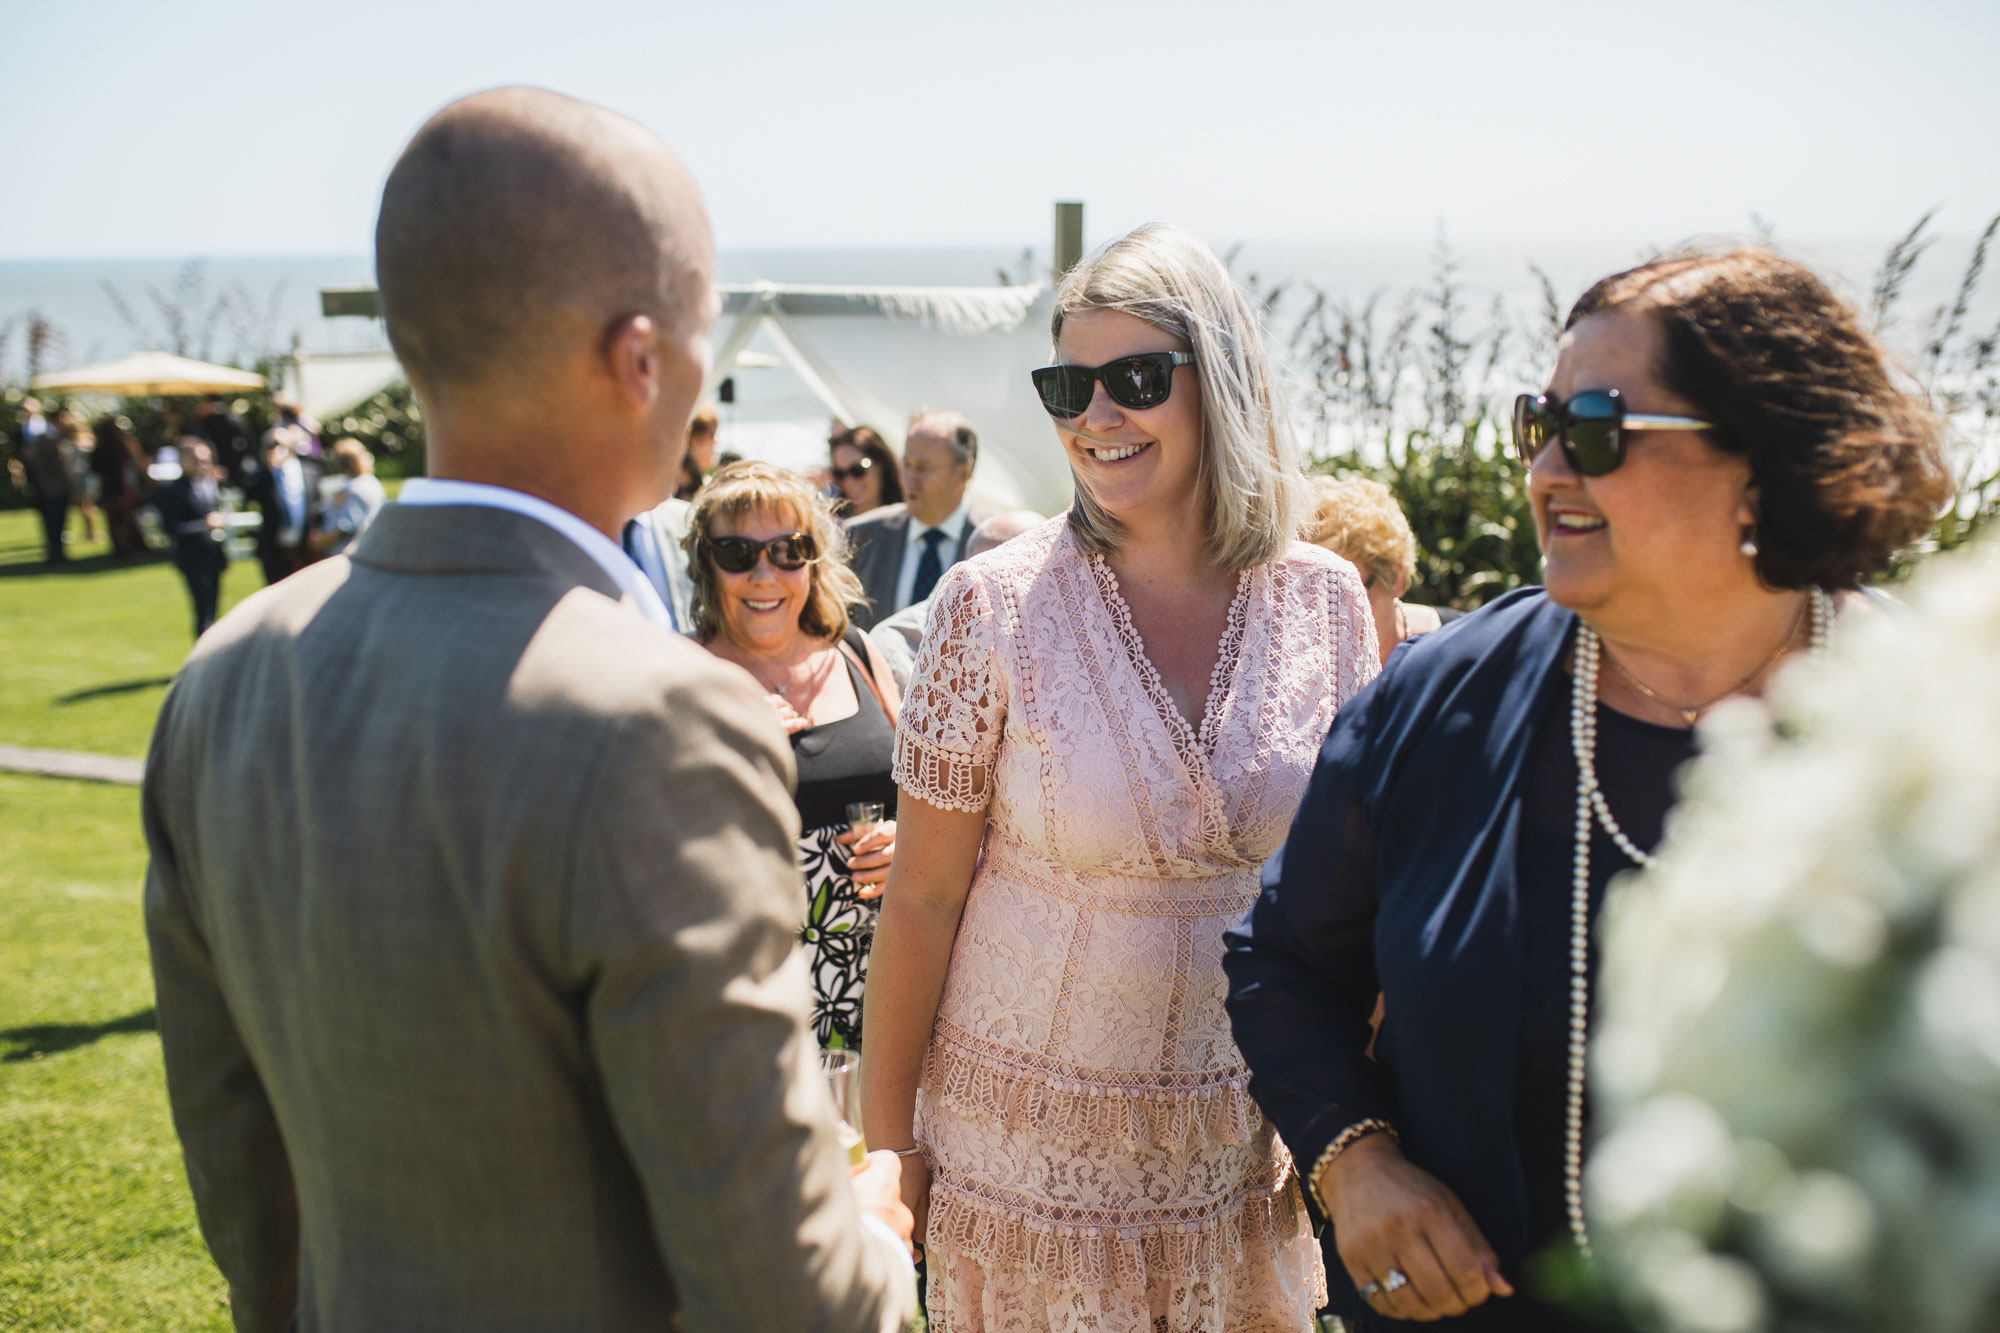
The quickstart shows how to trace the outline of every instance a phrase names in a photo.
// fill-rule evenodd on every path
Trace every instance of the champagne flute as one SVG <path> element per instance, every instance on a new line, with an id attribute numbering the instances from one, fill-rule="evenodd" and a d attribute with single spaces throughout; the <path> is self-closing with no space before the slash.
<path id="1" fill-rule="evenodd" d="M 871 831 L 886 820 L 886 803 L 878 801 L 850 802 L 846 807 L 847 821 L 857 839 Z"/>
<path id="2" fill-rule="evenodd" d="M 842 1049 L 829 1049 L 820 1052 L 821 1069 L 827 1080 L 839 1121 L 836 1135 L 847 1156 L 851 1168 L 858 1167 L 863 1163 L 867 1151 L 864 1136 L 856 1126 L 860 1116 L 859 1084 L 861 1059 L 858 1052 Z"/>

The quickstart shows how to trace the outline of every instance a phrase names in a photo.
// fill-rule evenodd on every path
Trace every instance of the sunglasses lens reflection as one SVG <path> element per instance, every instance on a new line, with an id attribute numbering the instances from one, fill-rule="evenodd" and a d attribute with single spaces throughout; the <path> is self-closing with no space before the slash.
<path id="1" fill-rule="evenodd" d="M 1070 366 L 1053 366 L 1035 370 L 1032 377 L 1046 409 L 1053 417 L 1071 419 L 1081 415 L 1088 409 L 1095 377 L 1090 369 Z"/>
<path id="2" fill-rule="evenodd" d="M 1164 358 L 1153 356 L 1127 358 L 1104 368 L 1104 380 L 1108 394 L 1121 405 L 1131 409 L 1142 410 L 1157 405 L 1166 398 L 1171 386 L 1172 364 Z"/>
<path id="3" fill-rule="evenodd" d="M 1578 394 L 1566 404 L 1568 419 L 1566 433 L 1572 465 L 1587 477 L 1603 475 L 1615 469 L 1622 460 L 1621 404 L 1612 394 L 1592 391 Z"/>

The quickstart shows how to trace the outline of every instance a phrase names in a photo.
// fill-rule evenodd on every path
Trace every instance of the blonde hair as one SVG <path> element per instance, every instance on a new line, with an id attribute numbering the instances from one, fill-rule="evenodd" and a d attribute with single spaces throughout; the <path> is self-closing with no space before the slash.
<path id="1" fill-rule="evenodd" d="M 1194 235 L 1175 227 L 1149 223 L 1102 247 L 1067 273 L 1055 293 L 1051 335 L 1058 341 L 1067 316 L 1086 310 L 1114 310 L 1134 316 L 1184 341 L 1194 353 L 1202 403 L 1201 457 L 1197 477 L 1203 508 L 1205 554 L 1219 568 L 1239 571 L 1279 559 L 1298 530 L 1306 502 L 1303 473 L 1265 345 L 1261 319 L 1209 247 Z M 1094 554 L 1110 554 L 1122 544 L 1123 525 L 1096 501 L 1074 469 L 1075 497 L 1068 519 L 1079 546 Z"/>
<path id="2" fill-rule="evenodd" d="M 807 600 L 799 615 L 799 629 L 808 635 L 836 642 L 846 634 L 849 623 L 848 606 L 865 601 L 863 586 L 847 563 L 844 533 L 829 503 L 805 477 L 763 462 L 739 461 L 718 469 L 695 496 L 683 548 L 688 555 L 696 638 L 706 644 L 722 631 L 722 622 L 717 610 L 716 578 L 703 546 L 719 518 L 735 520 L 760 510 L 776 514 L 789 514 L 800 530 L 812 536 L 820 553 L 811 565 Z"/>
<path id="3" fill-rule="evenodd" d="M 1316 507 L 1305 531 L 1305 539 L 1349 560 L 1368 578 L 1394 584 L 1399 576 L 1406 587 L 1414 581 L 1416 545 L 1412 529 L 1388 487 L 1376 481 L 1352 475 L 1339 477 L 1317 476 L 1311 482 Z"/>

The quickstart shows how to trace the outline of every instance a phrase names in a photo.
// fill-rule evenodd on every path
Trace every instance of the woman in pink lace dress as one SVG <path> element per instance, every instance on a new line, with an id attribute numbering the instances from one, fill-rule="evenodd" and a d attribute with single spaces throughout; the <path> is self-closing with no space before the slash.
<path id="1" fill-rule="evenodd" d="M 1057 365 L 1035 376 L 1077 481 L 1071 513 L 949 571 L 939 588 L 899 724 L 900 843 L 870 964 L 866 1130 L 871 1145 L 903 1151 L 905 1192 L 927 1246 L 929 1315 L 936 1333 L 1306 1333 L 1325 1280 L 1287 1153 L 1253 1103 L 1222 1004 L 1221 935 L 1254 901 L 1260 863 L 1282 840 L 1335 711 L 1376 669 L 1372 622 L 1358 575 L 1338 557 L 1295 541 L 1303 485 L 1275 399 L 1256 316 L 1205 244 L 1172 228 L 1145 228 L 1109 245 L 1066 277 L 1055 302 Z"/>

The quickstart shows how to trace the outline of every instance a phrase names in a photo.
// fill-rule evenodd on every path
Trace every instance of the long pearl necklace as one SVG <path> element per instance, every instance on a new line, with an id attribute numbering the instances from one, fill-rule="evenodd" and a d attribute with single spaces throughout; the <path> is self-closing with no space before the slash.
<path id="1" fill-rule="evenodd" d="M 1602 653 L 1601 639 L 1589 625 L 1580 623 L 1576 639 L 1570 721 L 1573 753 L 1578 772 L 1572 881 L 1570 958 L 1570 1021 L 1564 1149 L 1564 1192 L 1570 1230 L 1580 1252 L 1587 1258 L 1591 1253 L 1582 1205 L 1582 1139 L 1589 1019 L 1590 851 L 1593 824 L 1600 824 L 1619 850 L 1636 865 L 1650 869 L 1655 859 L 1632 842 L 1616 821 L 1599 784 L 1595 768 L 1599 663 Z M 1816 657 L 1826 652 L 1832 627 L 1832 597 L 1820 588 L 1809 590 L 1810 652 Z"/>

